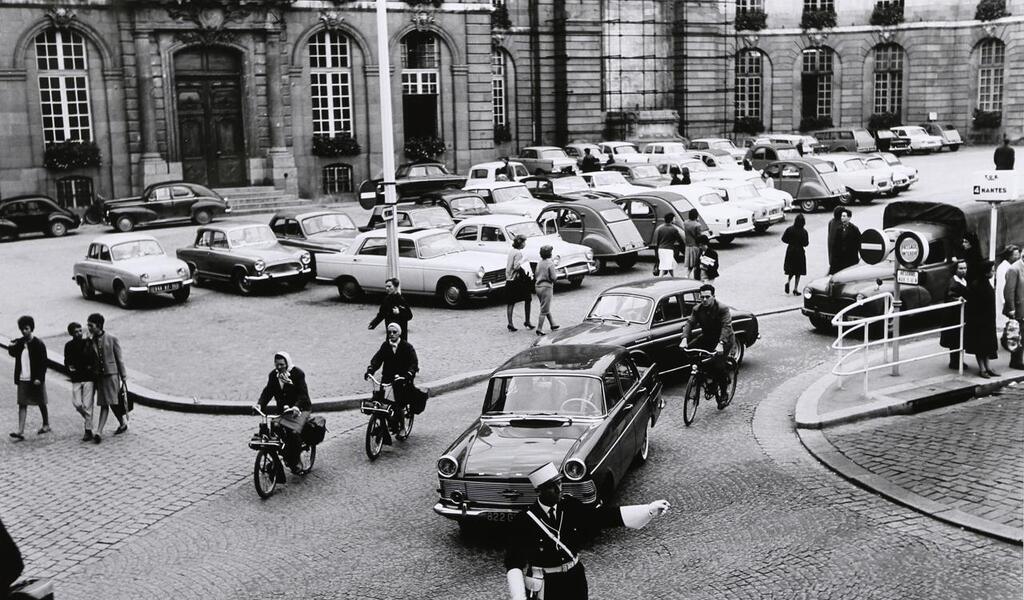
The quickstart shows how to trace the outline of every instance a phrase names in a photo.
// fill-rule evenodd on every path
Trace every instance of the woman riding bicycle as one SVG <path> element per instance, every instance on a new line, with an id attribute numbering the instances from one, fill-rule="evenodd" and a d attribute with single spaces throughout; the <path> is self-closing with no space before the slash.
<path id="1" fill-rule="evenodd" d="M 293 364 L 289 354 L 280 350 L 274 356 L 274 369 L 269 373 L 267 383 L 260 396 L 258 406 L 264 413 L 271 399 L 275 400 L 281 415 L 276 421 L 275 426 L 284 443 L 282 454 L 285 463 L 293 473 L 300 473 L 299 458 L 301 447 L 301 432 L 311 413 L 311 404 L 304 372 Z"/>
<path id="2" fill-rule="evenodd" d="M 403 414 L 398 408 L 408 403 L 405 392 L 405 388 L 413 383 L 413 379 L 419 370 L 418 359 L 415 349 L 411 344 L 401 339 L 402 327 L 397 323 L 393 322 L 387 325 L 387 338 L 373 356 L 364 375 L 364 380 L 381 368 L 381 384 L 396 384 L 398 379 L 401 385 L 394 385 L 394 394 L 396 405 L 395 415 Z"/>
<path id="3" fill-rule="evenodd" d="M 728 375 L 725 357 L 730 355 L 736 344 L 736 340 L 732 324 L 730 311 L 728 307 L 719 303 L 715 297 L 715 287 L 709 284 L 704 284 L 699 288 L 700 302 L 691 313 L 682 330 L 680 349 L 697 348 L 710 352 L 716 352 L 715 356 L 705 363 L 707 373 L 719 386 L 722 391 L 719 398 L 727 397 Z M 700 335 L 694 340 L 690 340 L 691 333 L 695 328 L 700 328 Z M 719 346 L 723 347 L 721 351 L 717 351 Z"/>

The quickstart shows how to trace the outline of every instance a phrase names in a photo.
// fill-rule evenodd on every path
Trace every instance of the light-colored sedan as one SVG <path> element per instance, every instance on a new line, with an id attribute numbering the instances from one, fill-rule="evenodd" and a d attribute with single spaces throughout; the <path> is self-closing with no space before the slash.
<path id="1" fill-rule="evenodd" d="M 566 279 L 574 286 L 580 286 L 586 275 L 597 270 L 593 252 L 589 247 L 564 241 L 558 234 L 545 234 L 537 222 L 528 218 L 509 215 L 488 215 L 468 218 L 461 222 L 453 233 L 466 249 L 497 253 L 507 258 L 513 241 L 518 234 L 526 237 L 526 245 L 522 252 L 529 262 L 535 264 L 540 262 L 539 250 L 543 245 L 551 245 L 553 249 L 552 259 L 555 265 L 559 280 Z"/>
<path id="2" fill-rule="evenodd" d="M 510 181 L 490 181 L 467 185 L 464 190 L 476 193 L 484 199 L 492 213 L 499 214 L 509 214 L 521 216 L 528 216 L 535 219 L 546 205 L 546 202 L 537 199 L 524 184 Z"/>
<path id="3" fill-rule="evenodd" d="M 890 152 L 883 152 L 879 154 L 893 170 L 894 174 L 894 184 L 896 189 L 900 192 L 905 191 L 918 181 L 918 169 L 905 165 L 901 162 L 900 158 Z"/>
<path id="4" fill-rule="evenodd" d="M 737 148 L 733 142 L 729 139 L 723 138 L 699 138 L 690 141 L 689 148 L 692 150 L 723 150 L 729 153 L 737 163 L 741 163 L 745 156 L 746 152 L 746 148 Z"/>
<path id="5" fill-rule="evenodd" d="M 712 171 L 713 179 L 721 179 L 746 182 L 754 186 L 760 196 L 769 200 L 782 202 L 785 210 L 792 210 L 794 201 L 793 196 L 788 192 L 775 188 L 772 179 L 755 170 L 719 170 L 717 171 Z"/>
<path id="6" fill-rule="evenodd" d="M 858 200 L 869 202 L 875 198 L 889 193 L 893 186 L 891 176 L 885 176 L 867 167 L 864 159 L 864 155 L 856 153 L 830 153 L 817 155 L 814 157 L 823 160 L 834 166 L 839 177 L 849 194 L 843 204 L 848 204 Z"/>
<path id="7" fill-rule="evenodd" d="M 581 175 L 593 190 L 611 194 L 616 197 L 649 190 L 648 186 L 639 186 L 629 183 L 620 171 L 595 171 Z"/>
<path id="8" fill-rule="evenodd" d="M 504 288 L 506 281 L 505 273 L 506 257 L 495 253 L 466 250 L 448 230 L 411 228 L 398 231 L 398 262 L 401 273 L 402 290 L 404 294 L 435 296 L 448 308 L 461 307 L 471 297 L 487 296 Z M 319 259 L 317 279 L 333 282 L 344 300 L 355 301 L 366 291 L 383 292 L 386 278 L 387 252 L 386 231 L 374 230 L 357 235 L 348 249 L 338 254 L 325 255 Z"/>
<path id="9" fill-rule="evenodd" d="M 103 235 L 91 241 L 85 259 L 76 262 L 73 268 L 73 279 L 78 284 L 83 298 L 91 298 L 98 292 L 113 294 L 117 304 L 123 308 L 129 308 L 137 295 L 170 293 L 177 302 L 184 302 L 189 298 L 192 281 L 187 263 L 173 257 L 167 256 L 157 240 L 151 236 L 133 233 Z"/>
<path id="10" fill-rule="evenodd" d="M 631 142 L 619 141 L 606 141 L 598 144 L 602 153 L 610 157 L 609 162 L 621 164 L 628 164 L 647 163 L 647 158 L 639 152 L 637 145 Z"/>
<path id="11" fill-rule="evenodd" d="M 889 128 L 895 135 L 902 138 L 909 139 L 911 152 L 923 152 L 928 153 L 941 151 L 943 144 L 943 139 L 938 136 L 928 134 L 923 127 L 916 126 L 901 126 Z"/>
<path id="12" fill-rule="evenodd" d="M 499 180 L 499 175 L 504 176 L 506 181 L 518 181 L 530 176 L 530 173 L 522 163 L 515 161 L 509 161 L 507 167 L 505 161 L 491 161 L 472 165 L 468 173 L 468 179 L 463 189 L 468 189 L 478 185 L 492 183 Z M 512 175 L 508 175 L 508 167 L 511 167 Z"/>
<path id="13" fill-rule="evenodd" d="M 782 201 L 770 200 L 762 196 L 752 183 L 743 181 L 719 179 L 717 180 L 706 180 L 703 184 L 719 191 L 729 204 L 752 211 L 754 223 L 754 230 L 759 233 L 767 231 L 770 226 L 785 219 L 784 213 L 785 205 Z"/>

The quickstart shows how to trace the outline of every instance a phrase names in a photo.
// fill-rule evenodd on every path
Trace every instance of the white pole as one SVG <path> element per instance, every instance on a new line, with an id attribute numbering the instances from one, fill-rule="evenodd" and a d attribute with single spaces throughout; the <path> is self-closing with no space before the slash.
<path id="1" fill-rule="evenodd" d="M 996 247 L 997 239 L 998 202 L 989 202 L 991 208 L 989 246 L 989 258 L 995 265 L 996 261 L 997 251 Z M 995 288 L 995 277 L 993 274 L 992 283 Z"/>
<path id="2" fill-rule="evenodd" d="M 394 210 L 397 200 L 395 177 L 395 158 L 391 90 L 390 60 L 388 42 L 386 0 L 376 0 L 376 15 L 378 56 L 379 104 L 381 124 L 381 141 L 383 168 L 383 184 L 386 206 L 391 208 L 391 219 L 386 219 L 387 253 L 387 278 L 399 277 L 398 252 L 396 220 Z"/>

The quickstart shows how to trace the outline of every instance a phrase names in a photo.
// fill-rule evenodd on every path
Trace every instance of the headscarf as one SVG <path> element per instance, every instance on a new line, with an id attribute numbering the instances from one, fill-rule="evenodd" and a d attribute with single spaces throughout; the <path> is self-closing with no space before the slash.
<path id="1" fill-rule="evenodd" d="M 284 372 L 276 371 L 277 377 L 282 387 L 287 384 L 291 384 L 290 372 L 294 365 L 289 353 L 285 351 L 277 351 L 274 356 L 275 360 L 278 358 L 282 358 L 286 364 L 286 368 Z"/>

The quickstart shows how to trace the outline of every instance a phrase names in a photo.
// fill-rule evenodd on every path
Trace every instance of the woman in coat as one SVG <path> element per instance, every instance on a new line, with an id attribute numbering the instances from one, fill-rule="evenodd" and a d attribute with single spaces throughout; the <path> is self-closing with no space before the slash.
<path id="1" fill-rule="evenodd" d="M 47 399 L 45 380 L 47 369 L 47 353 L 44 343 L 34 335 L 35 321 L 28 315 L 18 318 L 17 325 L 23 337 L 10 341 L 8 348 L 9 355 L 15 358 L 14 379 L 17 391 L 18 419 L 18 430 L 9 434 L 14 441 L 24 440 L 28 406 L 38 406 L 42 420 L 42 426 L 37 433 L 41 435 L 51 431 L 48 418 Z"/>
<path id="2" fill-rule="evenodd" d="M 966 261 L 960 260 L 950 282 L 945 301 L 950 302 L 959 299 L 966 299 L 968 293 L 967 270 Z M 956 329 L 951 329 L 940 332 L 940 345 L 950 350 L 948 367 L 952 369 L 959 369 L 962 354 L 959 350 L 961 341 L 960 332 Z M 943 326 L 959 325 L 961 309 L 958 307 L 945 311 L 946 317 L 943 321 Z"/>
<path id="3" fill-rule="evenodd" d="M 806 275 L 806 256 L 805 249 L 809 243 L 809 238 L 805 226 L 805 217 L 799 213 L 794 220 L 794 224 L 787 228 L 782 235 L 782 240 L 787 246 L 784 262 L 784 269 L 787 279 L 784 289 L 786 294 L 790 294 L 790 283 L 795 278 L 792 290 L 793 295 L 800 295 L 799 284 L 801 276 Z"/>
<path id="4" fill-rule="evenodd" d="M 554 247 L 545 244 L 540 250 L 541 261 L 538 265 L 534 280 L 540 307 L 540 314 L 536 332 L 537 336 L 544 335 L 543 329 L 545 318 L 549 322 L 552 332 L 560 327 L 555 324 L 550 312 L 554 284 L 557 279 L 557 272 L 551 259 Z"/>
<path id="5" fill-rule="evenodd" d="M 981 377 L 988 378 L 999 375 L 991 369 L 989 360 L 997 358 L 998 342 L 997 338 L 994 289 L 990 281 L 994 271 L 994 264 L 989 260 L 981 261 L 973 278 L 969 278 L 967 301 L 965 308 L 965 352 L 975 355 Z"/>
<path id="6" fill-rule="evenodd" d="M 524 303 L 525 320 L 523 325 L 528 329 L 535 328 L 530 321 L 533 289 L 533 278 L 528 265 L 524 265 L 525 259 L 523 251 L 526 241 L 526 237 L 520 234 L 515 237 L 512 244 L 512 249 L 509 253 L 506 268 L 507 320 L 507 328 L 511 333 L 518 330 L 513 324 L 514 307 L 519 301 Z"/>

